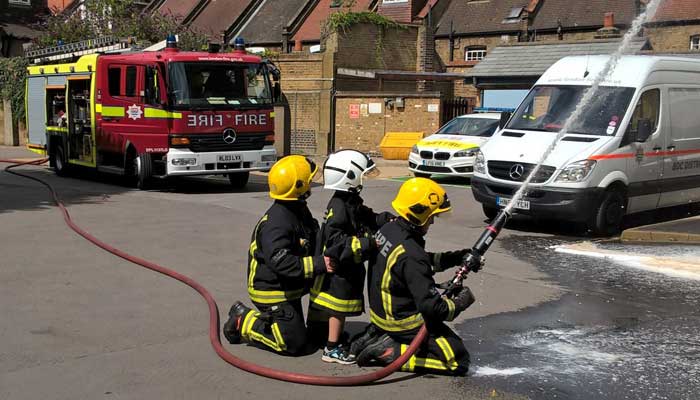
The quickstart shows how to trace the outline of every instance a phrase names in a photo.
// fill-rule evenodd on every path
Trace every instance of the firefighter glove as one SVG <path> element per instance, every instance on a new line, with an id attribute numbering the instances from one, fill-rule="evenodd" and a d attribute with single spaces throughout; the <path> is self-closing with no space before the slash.
<path id="1" fill-rule="evenodd" d="M 456 295 L 452 300 L 455 305 L 455 309 L 456 313 L 462 312 L 475 302 L 475 298 L 473 294 L 469 288 L 465 286 L 460 289 L 459 290 Z"/>

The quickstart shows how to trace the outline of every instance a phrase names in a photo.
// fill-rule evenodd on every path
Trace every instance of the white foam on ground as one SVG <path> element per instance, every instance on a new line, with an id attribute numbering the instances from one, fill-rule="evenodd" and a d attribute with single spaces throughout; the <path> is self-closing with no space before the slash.
<path id="1" fill-rule="evenodd" d="M 517 368 L 519 367 L 511 368 L 500 369 L 489 367 L 477 367 L 474 376 L 509 376 L 521 374 L 525 373 L 528 370 L 524 368 Z"/>
<path id="2" fill-rule="evenodd" d="M 579 255 L 609 260 L 618 264 L 647 271 L 685 279 L 700 280 L 700 257 L 685 256 L 683 257 L 661 257 L 650 255 L 633 255 L 613 250 L 601 249 L 591 242 L 583 242 L 583 243 L 555 246 L 553 247 L 556 252 L 568 254 Z"/>

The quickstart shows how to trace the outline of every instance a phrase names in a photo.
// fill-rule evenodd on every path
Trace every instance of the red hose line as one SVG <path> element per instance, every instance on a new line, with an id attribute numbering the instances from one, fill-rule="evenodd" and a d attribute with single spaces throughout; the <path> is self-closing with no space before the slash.
<path id="1" fill-rule="evenodd" d="M 66 208 L 59 198 L 56 191 L 50 184 L 39 178 L 23 174 L 11 169 L 25 165 L 39 165 L 45 163 L 46 159 L 17 163 L 16 160 L 0 160 L 0 162 L 14 164 L 4 168 L 6 172 L 38 182 L 47 187 L 51 194 L 55 203 L 62 213 L 65 223 L 75 232 L 95 245 L 116 256 L 133 263 L 175 279 L 189 286 L 198 292 L 206 300 L 210 312 L 209 326 L 209 338 L 212 346 L 221 359 L 232 365 L 248 372 L 273 379 L 301 384 L 325 386 L 351 386 L 367 384 L 384 378 L 400 369 L 418 349 L 428 334 L 426 327 L 422 326 L 404 354 L 389 365 L 381 369 L 367 374 L 345 377 L 317 376 L 278 370 L 258 365 L 234 356 L 223 347 L 220 340 L 220 327 L 218 307 L 213 297 L 207 289 L 191 278 L 175 271 L 138 257 L 129 254 L 103 242 L 84 230 L 73 222 Z"/>

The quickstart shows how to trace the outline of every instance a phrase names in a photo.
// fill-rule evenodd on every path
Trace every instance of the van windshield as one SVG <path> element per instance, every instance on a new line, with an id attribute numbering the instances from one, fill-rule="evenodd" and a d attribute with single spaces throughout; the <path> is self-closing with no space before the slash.
<path id="1" fill-rule="evenodd" d="M 202 108 L 230 108 L 238 106 L 247 106 L 272 103 L 272 99 L 267 70 L 262 64 L 216 63 L 188 62 L 174 62 L 169 65 L 169 95 L 173 108 L 185 109 Z"/>
<path id="2" fill-rule="evenodd" d="M 499 120 L 484 118 L 459 117 L 450 121 L 436 132 L 438 134 L 462 135 L 469 136 L 491 137 L 498 128 Z"/>
<path id="3" fill-rule="evenodd" d="M 559 132 L 573 112 L 588 86 L 579 86 L 537 86 L 533 88 L 521 104 L 507 126 L 512 129 L 548 132 Z M 615 135 L 633 96 L 635 89 L 626 87 L 599 87 L 593 101 L 585 108 L 583 113 L 571 127 L 568 132 L 591 135 Z"/>

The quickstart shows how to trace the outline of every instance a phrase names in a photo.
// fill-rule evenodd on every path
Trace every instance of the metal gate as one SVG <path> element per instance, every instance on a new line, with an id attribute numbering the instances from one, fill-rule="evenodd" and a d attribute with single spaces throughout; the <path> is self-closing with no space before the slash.
<path id="1" fill-rule="evenodd" d="M 454 97 L 449 99 L 444 99 L 442 102 L 442 108 L 441 125 L 458 116 L 471 113 L 476 105 L 476 98 L 472 97 Z"/>

